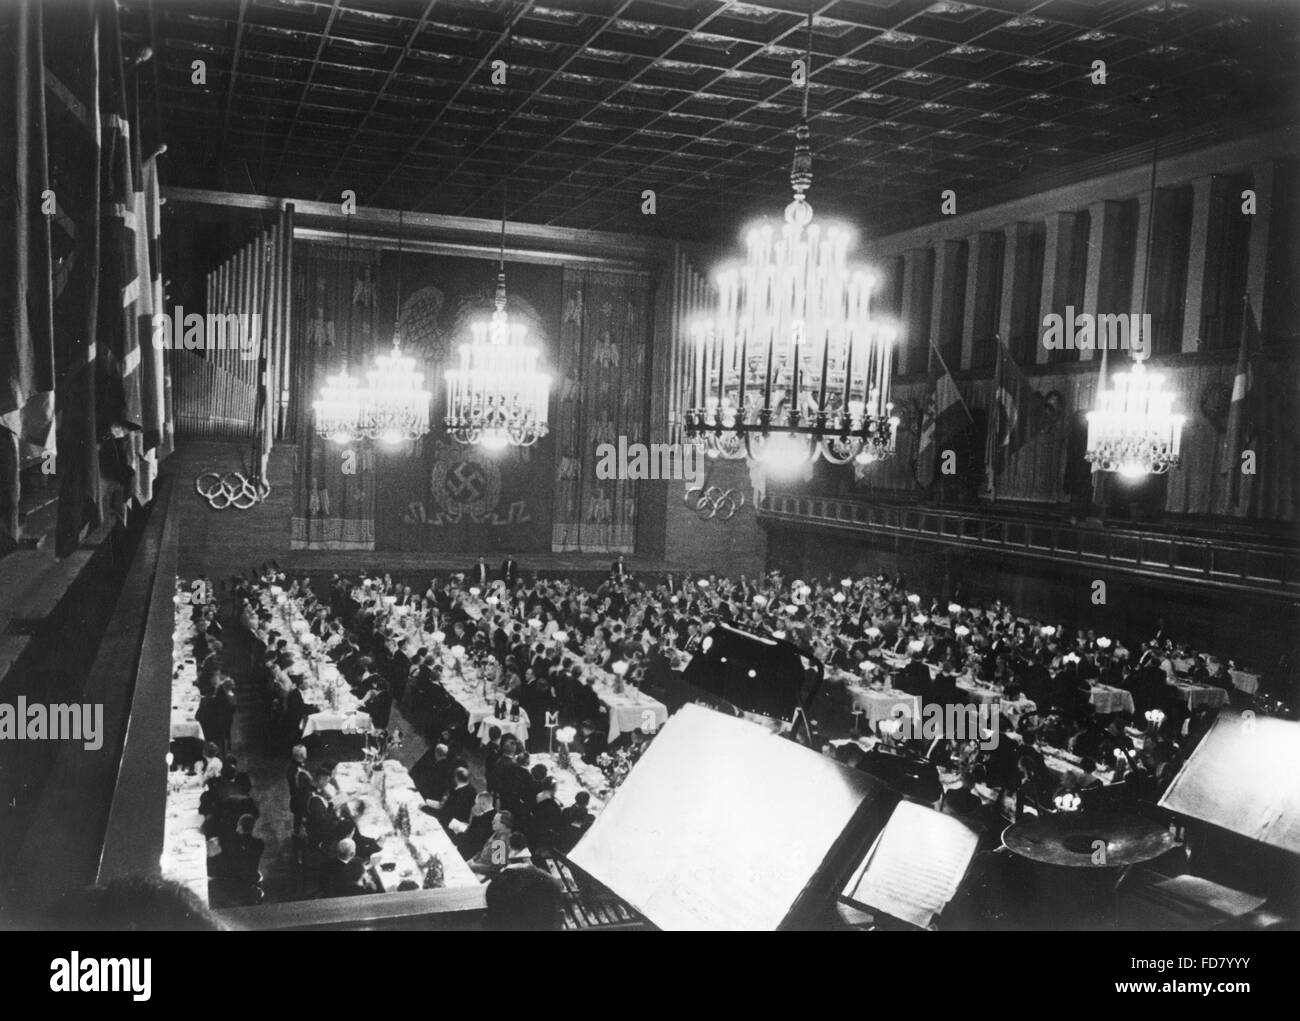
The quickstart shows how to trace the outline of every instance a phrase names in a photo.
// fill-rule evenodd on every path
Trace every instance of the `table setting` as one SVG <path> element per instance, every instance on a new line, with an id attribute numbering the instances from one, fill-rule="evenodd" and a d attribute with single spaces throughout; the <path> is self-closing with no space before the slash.
<path id="1" fill-rule="evenodd" d="M 422 889 L 479 885 L 480 879 L 471 871 L 438 819 L 423 810 L 423 801 L 404 766 L 395 759 L 344 763 L 337 766 L 333 777 L 340 791 L 335 800 L 364 801 L 365 809 L 356 820 L 358 832 L 379 842 L 381 849 L 369 860 L 370 869 L 383 892 L 394 892 L 404 883 L 413 883 Z"/>

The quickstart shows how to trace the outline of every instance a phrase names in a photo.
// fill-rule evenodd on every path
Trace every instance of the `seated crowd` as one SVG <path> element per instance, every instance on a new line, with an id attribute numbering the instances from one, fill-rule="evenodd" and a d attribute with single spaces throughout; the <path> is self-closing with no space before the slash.
<path id="1" fill-rule="evenodd" d="M 1204 729 L 1208 712 L 1192 710 L 1174 685 L 1176 660 L 1193 663 L 1180 680 L 1223 687 L 1234 705 L 1243 700 L 1221 662 L 1212 672 L 1206 659 L 1163 634 L 1134 643 L 1015 616 L 1005 604 L 948 606 L 910 594 L 900 578 L 870 577 L 787 582 L 779 571 L 757 579 L 708 577 L 641 583 L 618 560 L 605 581 L 591 588 L 558 576 L 525 578 L 510 558 L 497 572 L 481 561 L 470 571 L 432 579 L 423 593 L 386 575 L 356 580 L 334 574 L 319 596 L 306 576 L 290 579 L 274 565 L 233 579 L 236 616 L 257 642 L 259 667 L 274 707 L 275 745 L 295 748 L 289 779 L 297 840 L 304 856 L 335 891 L 363 889 L 367 844 L 349 812 L 331 807 L 329 768 L 309 770 L 298 742 L 305 720 L 318 709 L 305 700 L 288 636 L 276 632 L 260 597 L 276 583 L 297 603 L 374 726 L 385 729 L 394 705 L 431 741 L 431 752 L 411 770 L 417 787 L 475 871 L 487 874 L 529 858 L 532 848 L 567 850 L 591 822 L 585 795 L 562 808 L 545 766 L 530 766 L 528 747 L 493 727 L 485 744 L 470 738 L 467 711 L 442 685 L 443 657 L 425 645 L 409 653 L 401 639 L 412 621 L 501 682 L 511 702 L 536 722 L 553 713 L 576 724 L 575 750 L 591 763 L 606 750 L 600 705 L 588 684 L 593 671 L 608 674 L 621 662 L 628 680 L 654 693 L 677 677 L 713 627 L 725 623 L 786 638 L 839 677 L 856 683 L 886 659 L 908 658 L 894 681 L 897 688 L 940 703 L 958 701 L 957 682 L 997 685 L 1005 699 L 1032 701 L 1035 710 L 997 718 L 1005 742 L 902 740 L 877 722 L 870 748 L 844 743 L 833 753 L 853 766 L 890 753 L 933 762 L 959 777 L 943 799 L 949 811 L 985 811 L 975 787 L 1016 794 L 1017 806 L 1041 808 L 1059 794 L 1093 788 L 1104 772 L 1146 798 L 1159 793 Z M 221 671 L 219 623 L 209 607 L 195 643 L 201 681 L 213 702 L 213 740 L 230 739 L 219 704 L 234 689 Z M 1134 712 L 1097 713 L 1089 696 L 1096 684 L 1130 692 Z M 1079 766 L 1061 781 L 1047 772 L 1043 749 L 1064 750 Z M 469 759 L 481 755 L 484 790 L 472 785 Z M 543 727 L 532 728 L 534 752 L 547 744 Z M 628 735 L 634 758 L 646 736 Z"/>

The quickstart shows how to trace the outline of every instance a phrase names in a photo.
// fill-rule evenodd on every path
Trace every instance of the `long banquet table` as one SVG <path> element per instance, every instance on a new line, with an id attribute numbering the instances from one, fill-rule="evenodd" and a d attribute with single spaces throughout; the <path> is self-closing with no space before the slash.
<path id="1" fill-rule="evenodd" d="M 357 820 L 358 832 L 379 842 L 382 850 L 371 861 L 371 872 L 384 892 L 396 891 L 403 882 L 411 882 L 423 889 L 427 872 L 435 857 L 441 861 L 444 887 L 477 886 L 481 881 L 470 869 L 439 821 L 422 810 L 423 800 L 416 790 L 407 770 L 401 763 L 391 759 L 383 761 L 372 777 L 365 762 L 340 763 L 333 774 L 339 789 L 339 798 L 364 801 L 366 809 Z M 403 808 L 410 825 L 409 836 L 398 832 L 397 820 Z"/>

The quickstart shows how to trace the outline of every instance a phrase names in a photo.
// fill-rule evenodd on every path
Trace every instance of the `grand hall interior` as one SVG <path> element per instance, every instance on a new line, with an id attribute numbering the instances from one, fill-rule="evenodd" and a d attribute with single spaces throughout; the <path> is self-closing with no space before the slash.
<path id="1" fill-rule="evenodd" d="M 0 930 L 1070 931 L 1091 933 L 1295 930 L 1300 923 L 1300 454 L 1299 4 L 1265 0 L 8 0 L 0 3 L 0 236 L 0 400 Z"/>

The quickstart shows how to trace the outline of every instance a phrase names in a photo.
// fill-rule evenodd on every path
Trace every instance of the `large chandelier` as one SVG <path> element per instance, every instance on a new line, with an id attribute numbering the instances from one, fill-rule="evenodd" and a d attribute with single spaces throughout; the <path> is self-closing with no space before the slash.
<path id="1" fill-rule="evenodd" d="M 392 351 L 387 355 L 376 356 L 373 368 L 367 371 L 360 430 L 364 436 L 391 444 L 417 440 L 429 431 L 429 409 L 431 394 L 423 388 L 423 374 L 416 371 L 416 359 L 401 353 L 402 222 L 403 214 L 399 208 L 397 267 L 397 284 Z"/>
<path id="2" fill-rule="evenodd" d="M 1148 373 L 1142 360 L 1136 360 L 1131 370 L 1114 374 L 1112 389 L 1099 390 L 1094 409 L 1087 414 L 1088 431 L 1085 459 L 1103 472 L 1116 472 L 1125 477 L 1136 478 L 1151 474 L 1163 474 L 1179 463 L 1181 434 L 1185 416 L 1172 411 L 1176 394 L 1164 391 L 1164 376 L 1158 373 Z"/>
<path id="3" fill-rule="evenodd" d="M 348 354 L 351 343 L 351 304 L 349 300 L 347 328 L 343 340 L 343 359 L 339 371 L 326 379 L 313 406 L 315 430 L 320 437 L 344 445 L 362 437 L 365 394 L 358 380 L 348 370 Z M 351 273 L 352 264 L 350 234 L 351 219 L 347 219 L 346 238 L 347 264 Z"/>
<path id="4" fill-rule="evenodd" d="M 1172 411 L 1176 394 L 1164 391 L 1164 376 L 1159 373 L 1148 373 L 1144 363 L 1154 339 L 1148 332 L 1149 315 L 1144 314 L 1139 320 L 1143 324 L 1142 345 L 1134 344 L 1132 370 L 1113 374 L 1112 389 L 1106 389 L 1106 354 L 1103 348 L 1094 409 L 1086 414 L 1088 426 L 1085 459 L 1098 470 L 1133 479 L 1166 473 L 1180 462 L 1181 433 L 1185 417 Z M 1153 138 L 1146 231 L 1145 270 L 1143 277 L 1142 308 L 1145 313 L 1150 280 L 1156 184 L 1160 137 Z"/>
<path id="5" fill-rule="evenodd" d="M 537 371 L 540 350 L 527 342 L 527 326 L 510 320 L 506 311 L 505 247 L 510 157 L 507 147 L 503 165 L 499 262 L 493 313 L 490 320 L 471 323 L 471 342 L 459 347 L 459 367 L 446 371 L 447 407 L 445 423 L 452 438 L 462 444 L 475 444 L 493 452 L 511 446 L 529 448 L 548 433 L 550 377 Z M 508 29 L 506 43 L 508 54 L 512 36 Z"/>
<path id="6" fill-rule="evenodd" d="M 339 372 L 327 378 L 313 407 L 316 432 L 322 439 L 328 439 L 340 444 L 348 444 L 360 436 L 363 402 L 363 392 L 358 382 L 349 372 L 345 360 Z"/>
<path id="7" fill-rule="evenodd" d="M 897 422 L 889 398 L 894 328 L 872 319 L 869 300 L 875 280 L 867 271 L 847 263 L 853 239 L 845 228 L 817 226 L 805 194 L 812 180 L 805 76 L 804 118 L 799 126 L 791 176 L 793 200 L 785 209 L 779 236 L 769 224 L 748 231 L 746 264 L 722 270 L 717 277 L 719 297 L 716 319 L 694 324 L 684 432 L 712 457 L 748 458 L 772 467 L 792 467 L 821 457 L 838 465 L 853 459 L 866 463 L 893 454 Z M 806 69 L 811 69 L 811 14 Z"/>
<path id="8" fill-rule="evenodd" d="M 362 417 L 362 431 L 365 436 L 391 444 L 416 440 L 429 432 L 429 407 L 431 396 L 423 387 L 423 374 L 416 371 L 416 359 L 401 353 L 400 326 L 395 324 L 392 351 L 387 355 L 376 356 L 374 368 L 368 370 Z"/>
<path id="9" fill-rule="evenodd" d="M 504 269 L 498 275 L 495 310 L 490 320 L 472 323 L 472 342 L 459 348 L 459 368 L 446 371 L 447 397 L 446 425 L 451 436 L 462 444 L 476 444 L 493 451 L 509 446 L 530 447 L 548 433 L 549 376 L 538 372 L 539 349 L 527 343 L 527 326 L 510 320 L 507 313 Z"/>

